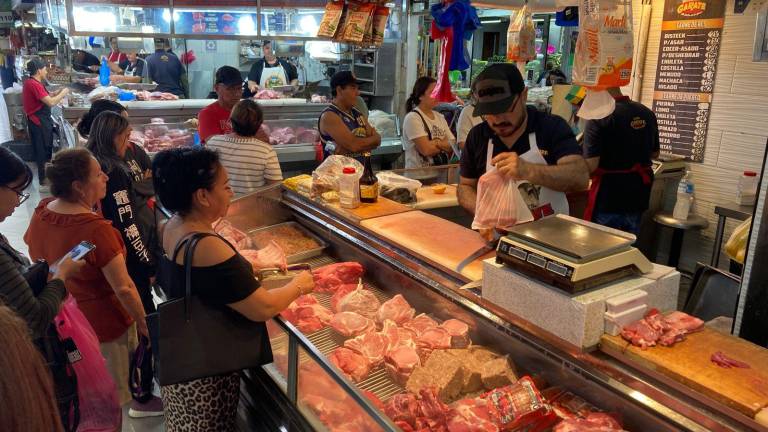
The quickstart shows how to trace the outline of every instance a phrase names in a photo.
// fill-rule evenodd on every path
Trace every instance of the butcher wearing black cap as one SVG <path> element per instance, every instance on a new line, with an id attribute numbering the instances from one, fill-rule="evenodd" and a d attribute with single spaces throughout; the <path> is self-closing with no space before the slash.
<path id="1" fill-rule="evenodd" d="M 64 88 L 50 95 L 42 82 L 47 79 L 47 65 L 37 58 L 33 58 L 27 63 L 26 68 L 30 77 L 24 81 L 22 95 L 23 108 L 26 115 L 29 134 L 36 163 L 38 167 L 38 179 L 41 186 L 45 184 L 45 163 L 51 158 L 53 143 L 53 122 L 51 116 L 51 107 L 56 106 L 69 92 L 69 88 Z"/>
<path id="2" fill-rule="evenodd" d="M 358 82 L 351 71 L 342 71 L 334 74 L 330 81 L 330 85 L 333 98 L 331 105 L 322 112 L 319 120 L 318 129 L 320 133 L 325 156 L 332 154 L 346 155 L 355 158 L 362 159 L 362 154 L 378 147 L 381 142 L 381 137 L 372 126 L 368 123 L 367 119 L 355 106 L 359 95 Z"/>
<path id="3" fill-rule="evenodd" d="M 569 210 L 565 192 L 587 190 L 589 176 L 586 164 L 570 127 L 562 118 L 544 113 L 526 105 L 527 93 L 521 74 L 513 64 L 496 64 L 490 66 L 478 75 L 474 84 L 475 116 L 481 116 L 485 121 L 471 129 L 461 155 L 458 197 L 460 205 L 471 213 L 475 213 L 478 180 L 487 171 L 495 167 L 502 175 L 517 183 L 521 198 L 531 212 L 534 219 L 556 213 L 568 214 Z"/>

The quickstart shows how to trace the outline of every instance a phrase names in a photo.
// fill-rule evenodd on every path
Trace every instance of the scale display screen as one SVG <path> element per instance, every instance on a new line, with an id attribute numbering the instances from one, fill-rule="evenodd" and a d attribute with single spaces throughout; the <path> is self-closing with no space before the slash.
<path id="1" fill-rule="evenodd" d="M 522 262 L 527 262 L 545 270 L 566 278 L 570 278 L 573 274 L 573 268 L 565 264 L 526 250 L 511 243 L 507 242 L 502 239 L 499 244 L 497 253 L 505 255 L 516 259 Z"/>

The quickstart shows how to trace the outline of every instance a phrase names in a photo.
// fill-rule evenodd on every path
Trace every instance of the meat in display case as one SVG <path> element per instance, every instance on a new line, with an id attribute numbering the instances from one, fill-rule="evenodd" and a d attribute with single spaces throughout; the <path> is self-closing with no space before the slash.
<path id="1" fill-rule="evenodd" d="M 377 247 L 361 234 L 342 229 L 334 223 L 293 205 L 278 188 L 271 187 L 233 201 L 227 220 L 242 233 L 292 220 L 329 245 L 320 254 L 307 259 L 316 281 L 315 292 L 301 297 L 268 325 L 275 361 L 258 371 L 246 371 L 240 415 L 245 420 L 264 417 L 258 402 L 263 396 L 256 389 L 260 376 L 267 376 L 286 402 L 285 412 L 299 413 L 309 429 L 334 431 L 417 430 L 459 431 L 464 430 L 590 430 L 664 431 L 669 430 L 700 430 L 692 421 L 579 360 L 590 355 L 564 352 L 485 311 L 477 304 L 469 304 L 450 288 L 430 277 L 428 271 L 414 271 L 413 263 L 396 252 Z"/>

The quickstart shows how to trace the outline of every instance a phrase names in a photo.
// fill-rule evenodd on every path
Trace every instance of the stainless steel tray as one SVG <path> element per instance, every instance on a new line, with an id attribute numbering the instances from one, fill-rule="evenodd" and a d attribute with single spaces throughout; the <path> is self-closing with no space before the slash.
<path id="1" fill-rule="evenodd" d="M 320 245 L 319 247 L 295 254 L 286 256 L 287 263 L 292 264 L 306 261 L 307 259 L 315 257 L 323 253 L 323 250 L 329 245 L 322 239 L 296 222 L 290 221 L 247 231 L 249 236 L 255 233 L 286 225 L 289 225 L 311 238 Z"/>

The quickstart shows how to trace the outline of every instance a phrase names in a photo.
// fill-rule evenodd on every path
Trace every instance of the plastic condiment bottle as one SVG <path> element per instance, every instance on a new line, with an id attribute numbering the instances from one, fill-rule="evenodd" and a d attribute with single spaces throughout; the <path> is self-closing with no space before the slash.
<path id="1" fill-rule="evenodd" d="M 348 166 L 343 168 L 342 175 L 339 181 L 339 200 L 341 208 L 357 208 L 360 204 L 358 176 L 354 167 Z"/>
<path id="2" fill-rule="evenodd" d="M 738 188 L 737 200 L 740 205 L 754 205 L 757 193 L 757 173 L 753 171 L 744 171 L 739 181 Z"/>

